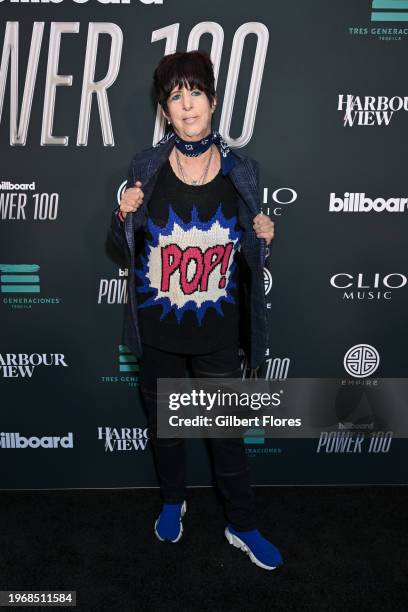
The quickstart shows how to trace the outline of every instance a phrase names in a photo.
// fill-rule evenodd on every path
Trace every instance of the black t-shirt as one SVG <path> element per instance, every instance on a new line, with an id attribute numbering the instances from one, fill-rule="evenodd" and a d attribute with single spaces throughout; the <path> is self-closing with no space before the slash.
<path id="1" fill-rule="evenodd" d="M 196 186 L 186 184 L 178 178 L 167 159 L 160 171 L 148 207 L 147 227 L 136 261 L 135 274 L 139 324 L 142 342 L 163 350 L 180 353 L 204 354 L 232 344 L 239 340 L 239 321 L 238 288 L 239 274 L 237 262 L 238 252 L 242 231 L 238 223 L 237 212 L 238 195 L 228 175 L 223 176 L 221 172 L 208 183 Z"/>

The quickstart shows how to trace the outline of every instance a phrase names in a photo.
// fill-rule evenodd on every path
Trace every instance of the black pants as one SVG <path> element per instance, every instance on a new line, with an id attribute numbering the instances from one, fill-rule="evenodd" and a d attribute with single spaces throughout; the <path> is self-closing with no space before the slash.
<path id="1" fill-rule="evenodd" d="M 186 499 L 187 490 L 185 484 L 186 468 L 184 439 L 157 438 L 157 399 L 157 378 L 185 378 L 187 364 L 191 367 L 193 375 L 200 378 L 211 377 L 235 378 L 241 376 L 240 360 L 237 345 L 230 346 L 205 355 L 188 355 L 168 352 L 143 344 L 143 354 L 139 361 L 139 374 L 140 388 L 147 414 L 151 441 L 163 501 L 169 503 L 178 503 Z M 256 528 L 255 505 L 254 493 L 251 487 L 248 462 L 242 438 L 208 438 L 212 454 L 217 484 L 224 501 L 225 511 L 228 521 L 234 529 L 243 531 Z"/>

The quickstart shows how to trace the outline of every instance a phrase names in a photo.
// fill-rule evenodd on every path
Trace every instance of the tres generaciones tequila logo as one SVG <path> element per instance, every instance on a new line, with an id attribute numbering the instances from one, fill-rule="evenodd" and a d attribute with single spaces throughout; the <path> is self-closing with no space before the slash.
<path id="1" fill-rule="evenodd" d="M 366 16 L 370 19 L 369 23 L 348 25 L 348 33 L 352 36 L 357 36 L 377 39 L 383 41 L 400 41 L 408 36 L 408 0 L 372 0 L 370 4 L 370 13 Z"/>

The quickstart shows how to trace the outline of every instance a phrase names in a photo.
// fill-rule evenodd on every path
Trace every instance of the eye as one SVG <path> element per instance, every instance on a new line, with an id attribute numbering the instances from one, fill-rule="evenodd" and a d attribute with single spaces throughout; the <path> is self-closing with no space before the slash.
<path id="1" fill-rule="evenodd" d="M 196 94 L 201 95 L 202 91 L 201 93 L 201 90 L 195 89 L 197 90 L 193 90 L 192 95 L 196 93 Z"/>

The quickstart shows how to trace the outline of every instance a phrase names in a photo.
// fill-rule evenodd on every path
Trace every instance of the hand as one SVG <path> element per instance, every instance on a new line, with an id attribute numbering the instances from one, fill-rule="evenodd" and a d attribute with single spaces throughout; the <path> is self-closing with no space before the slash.
<path id="1" fill-rule="evenodd" d="M 131 212 L 135 212 L 143 202 L 144 193 L 141 189 L 142 184 L 141 181 L 136 181 L 134 187 L 127 188 L 122 195 L 119 209 L 122 214 L 123 218 L 126 218 L 126 215 Z"/>
<path id="2" fill-rule="evenodd" d="M 253 227 L 255 231 L 257 238 L 264 238 L 268 246 L 274 237 L 274 222 L 266 215 L 261 212 L 254 217 L 253 223 Z"/>

